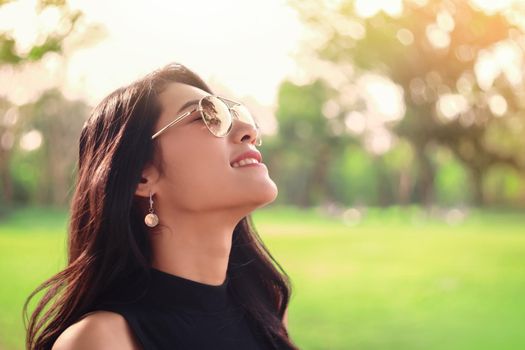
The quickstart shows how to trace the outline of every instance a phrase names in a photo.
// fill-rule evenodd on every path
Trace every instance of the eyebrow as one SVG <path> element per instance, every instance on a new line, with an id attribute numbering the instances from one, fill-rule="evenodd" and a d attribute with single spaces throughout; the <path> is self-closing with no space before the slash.
<path id="1" fill-rule="evenodd" d="M 177 113 L 179 113 L 188 107 L 194 104 L 196 104 L 198 103 L 200 99 L 193 99 L 195 100 L 191 100 L 183 104 L 181 108 L 179 109 Z"/>

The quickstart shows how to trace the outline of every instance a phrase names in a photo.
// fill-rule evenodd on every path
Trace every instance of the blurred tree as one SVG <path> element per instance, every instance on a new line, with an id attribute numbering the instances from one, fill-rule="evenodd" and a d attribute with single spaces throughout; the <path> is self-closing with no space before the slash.
<path id="1" fill-rule="evenodd" d="M 15 65 L 33 61 L 38 61 L 46 54 L 50 52 L 62 53 L 64 41 L 74 30 L 78 22 L 82 15 L 81 11 L 77 11 L 70 10 L 65 0 L 38 0 L 35 10 L 38 14 L 48 7 L 55 7 L 59 9 L 61 13 L 61 26 L 54 32 L 48 33 L 37 41 L 27 52 L 18 52 L 15 38 L 8 32 L 0 33 L 0 65 L 8 64 Z M 14 1 L 5 0 L 0 2 L 0 6 L 14 2 Z"/>
<path id="2" fill-rule="evenodd" d="M 31 164 L 22 164 L 22 169 L 17 169 L 17 164 L 13 165 L 14 171 L 19 170 L 19 173 L 30 172 L 38 175 L 28 180 L 29 184 L 24 184 L 33 189 L 30 200 L 39 204 L 64 205 L 68 202 L 68 196 L 74 173 L 74 167 L 77 156 L 77 149 L 70 146 L 78 141 L 81 128 L 89 113 L 90 108 L 84 101 L 72 101 L 65 99 L 62 93 L 57 88 L 44 92 L 37 102 L 24 105 L 19 108 L 20 117 L 24 122 L 22 128 L 26 131 L 20 140 L 19 147 L 15 148 L 15 157 L 22 161 L 26 153 L 39 150 L 38 158 L 33 160 Z"/>
<path id="3" fill-rule="evenodd" d="M 344 144 L 349 141 L 341 135 L 341 126 L 336 119 L 330 119 L 322 113 L 323 104 L 330 95 L 330 89 L 319 80 L 305 85 L 297 85 L 288 81 L 281 84 L 278 94 L 278 108 L 276 115 L 279 125 L 278 135 L 266 145 L 267 149 L 264 153 L 270 155 L 270 166 L 276 175 L 276 180 L 281 183 L 283 191 L 282 196 L 291 202 L 305 207 L 310 206 L 323 200 L 327 193 L 328 170 L 330 165 L 342 150 Z"/>
<path id="4" fill-rule="evenodd" d="M 0 198 L 12 198 L 12 184 L 9 172 L 10 156 L 11 156 L 10 151 L 14 142 L 14 127 L 16 124 L 18 117 L 18 112 L 16 107 L 5 98 L 0 97 L 0 115 L 3 117 L 0 120 L 0 182 L 1 186 L 0 191 Z M 0 199 L 0 213 L 2 212 L 2 208 L 5 203 Z"/>
<path id="5" fill-rule="evenodd" d="M 36 2 L 35 10 L 38 15 L 46 9 L 53 8 L 57 10 L 60 16 L 57 28 L 47 33 L 39 33 L 38 37 L 31 47 L 22 51 L 18 47 L 16 39 L 9 30 L 0 33 L 0 69 L 8 66 L 16 69 L 20 69 L 29 64 L 37 63 L 47 54 L 52 52 L 61 55 L 65 55 L 65 44 L 69 43 L 68 50 L 70 51 L 89 44 L 100 39 L 105 34 L 101 26 L 81 24 L 82 12 L 77 10 L 72 10 L 68 5 L 66 0 L 40 0 Z M 17 106 L 7 107 L 6 102 L 0 100 L 0 111 L 3 115 L 3 122 L 0 127 L 0 151 L 1 191 L 2 195 L 0 201 L 3 201 L 3 206 L 9 206 L 13 197 L 13 181 L 9 172 L 12 147 L 24 131 L 18 124 L 23 122 L 22 118 L 18 118 Z M 18 1 L 0 0 L 0 11 L 16 3 Z M 24 118 L 32 118 L 26 114 Z M 75 38 L 68 42 L 67 40 L 73 37 Z M 50 163 L 48 167 L 54 167 Z"/>
<path id="6" fill-rule="evenodd" d="M 469 171 L 472 182 L 473 202 L 484 204 L 483 177 L 493 165 L 504 164 L 522 172 L 525 168 L 525 142 L 522 134 L 525 129 L 525 116 L 521 112 L 525 106 L 525 85 L 523 79 L 523 55 L 525 44 L 525 36 L 522 29 L 500 13 L 489 15 L 471 6 L 468 1 L 450 0 L 422 1 L 404 1 L 402 11 L 389 15 L 382 11 L 370 12 L 372 2 L 302 0 L 290 2 L 317 36 L 317 41 L 305 49 L 306 54 L 341 67 L 341 75 L 349 70 L 342 68 L 351 65 L 360 73 L 369 71 L 386 76 L 403 88 L 406 111 L 402 120 L 390 128 L 393 132 L 410 142 L 419 171 L 418 180 L 421 201 L 427 204 L 435 202 L 434 187 L 436 170 L 429 153 L 431 144 L 440 144 L 450 149 Z"/>

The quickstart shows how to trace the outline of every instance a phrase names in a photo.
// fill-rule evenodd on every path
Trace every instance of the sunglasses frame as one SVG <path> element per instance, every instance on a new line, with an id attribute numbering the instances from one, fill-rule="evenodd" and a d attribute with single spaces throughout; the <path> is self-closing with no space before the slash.
<path id="1" fill-rule="evenodd" d="M 243 104 L 217 95 L 208 95 L 202 97 L 199 101 L 196 107 L 175 117 L 175 119 L 162 128 L 151 136 L 152 140 L 160 135 L 169 128 L 175 125 L 179 122 L 199 110 L 200 115 L 211 134 L 216 137 L 224 137 L 228 135 L 232 128 L 234 119 L 239 119 L 236 113 L 232 112 L 232 108 L 236 106 L 242 106 L 246 108 Z M 220 100 L 225 104 L 229 112 L 232 117 L 231 121 L 232 121 L 225 135 L 221 136 L 217 136 L 211 131 L 206 122 L 202 106 L 202 101 L 206 98 L 210 97 L 214 97 Z M 260 130 L 259 126 L 257 122 L 250 112 L 250 115 L 254 121 L 257 134 L 256 138 L 257 140 L 257 146 L 259 146 L 263 143 L 260 137 Z M 230 106 L 225 102 L 229 102 L 234 105 Z"/>

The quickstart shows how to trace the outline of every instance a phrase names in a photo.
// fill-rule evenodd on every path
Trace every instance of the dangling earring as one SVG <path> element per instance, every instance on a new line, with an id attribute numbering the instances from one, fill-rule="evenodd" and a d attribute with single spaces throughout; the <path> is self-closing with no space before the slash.
<path id="1" fill-rule="evenodd" d="M 150 196 L 149 200 L 150 204 L 149 212 L 145 217 L 145 224 L 150 227 L 154 227 L 158 225 L 159 221 L 159 220 L 158 216 L 154 213 L 153 204 L 152 193 L 150 190 Z"/>

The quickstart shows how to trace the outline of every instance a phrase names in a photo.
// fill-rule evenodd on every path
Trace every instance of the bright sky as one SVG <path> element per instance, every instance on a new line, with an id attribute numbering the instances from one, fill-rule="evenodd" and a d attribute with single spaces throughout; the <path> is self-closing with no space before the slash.
<path id="1" fill-rule="evenodd" d="M 245 1 L 208 1 L 200 0 L 184 1 L 144 0 L 124 1 L 72 0 L 70 6 L 84 11 L 88 23 L 102 23 L 108 32 L 105 38 L 92 46 L 75 50 L 68 60 L 66 74 L 61 79 L 71 97 L 82 97 L 94 104 L 114 89 L 172 61 L 180 62 L 193 70 L 214 87 L 224 89 L 239 97 L 251 96 L 264 105 L 274 105 L 279 83 L 296 69 L 292 54 L 297 51 L 302 30 L 302 26 L 295 12 L 287 6 L 285 0 Z M 21 0 L 4 6 L 0 18 L 0 29 L 9 28 L 13 31 L 21 46 L 34 40 L 38 31 L 55 22 L 57 16 L 51 12 L 40 17 L 28 16 L 34 6 L 35 0 Z M 48 71 L 56 71 L 61 63 L 51 56 L 43 62 Z M 13 99 L 22 103 L 27 94 L 20 89 Z M 36 86 L 46 85 L 45 77 L 42 82 L 36 82 Z M 8 79 L 9 73 L 4 73 L 4 79 Z M 35 75 L 31 71 L 25 75 Z"/>

